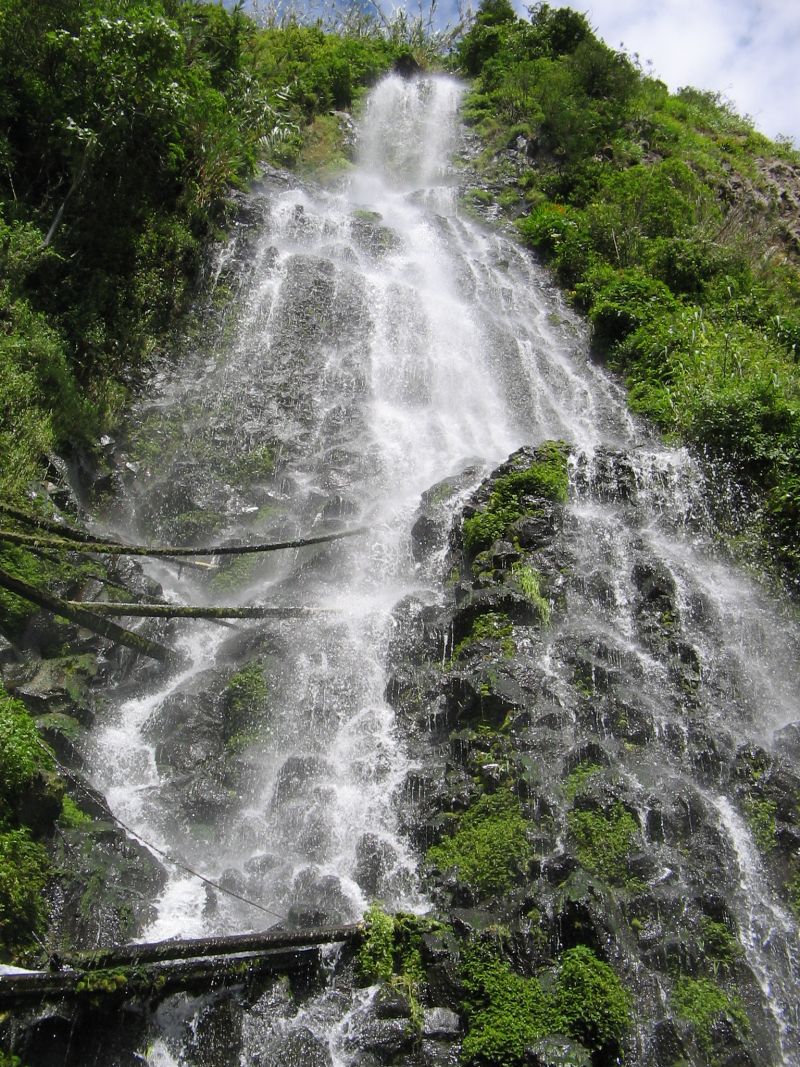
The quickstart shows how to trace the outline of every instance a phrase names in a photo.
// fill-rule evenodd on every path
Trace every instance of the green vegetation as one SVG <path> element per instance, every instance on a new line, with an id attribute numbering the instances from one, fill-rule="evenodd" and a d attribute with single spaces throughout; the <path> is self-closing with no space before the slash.
<path id="1" fill-rule="evenodd" d="M 111 994 L 127 990 L 130 972 L 123 968 L 102 969 L 85 973 L 79 980 L 76 986 L 77 992 L 83 994 Z"/>
<path id="2" fill-rule="evenodd" d="M 541 575 L 530 566 L 518 561 L 512 565 L 512 576 L 530 603 L 536 608 L 539 615 L 539 620 L 543 626 L 547 626 L 550 621 L 551 615 L 550 603 L 541 594 Z"/>
<path id="3" fill-rule="evenodd" d="M 775 164 L 798 165 L 799 154 L 762 136 L 713 94 L 685 88 L 672 95 L 663 83 L 645 75 L 628 57 L 596 39 L 584 14 L 536 3 L 523 20 L 503 0 L 485 0 L 458 49 L 460 67 L 475 78 L 464 112 L 484 137 L 486 177 L 496 183 L 498 202 L 515 214 L 522 237 L 551 261 L 577 306 L 589 315 L 597 348 L 628 383 L 631 406 L 668 432 L 692 442 L 712 460 L 724 459 L 752 499 L 751 513 L 760 523 L 762 540 L 790 578 L 800 576 L 800 373 L 800 286 L 796 246 L 782 220 L 780 178 L 771 177 Z M 498 516 L 493 526 L 484 518 L 470 532 L 472 544 L 485 545 L 502 526 Z M 519 136 L 527 138 L 529 157 L 512 167 L 503 150 Z"/>
<path id="4" fill-rule="evenodd" d="M 0 778 L 0 825 L 5 826 L 11 817 L 11 812 L 19 800 L 30 788 L 35 778 L 43 771 L 51 771 L 55 765 L 52 755 L 40 738 L 34 724 L 25 707 L 20 701 L 10 698 L 4 690 L 0 687 L 0 764 L 2 771 Z"/>
<path id="5" fill-rule="evenodd" d="M 584 761 L 577 765 L 568 775 L 563 784 L 564 794 L 569 801 L 573 801 L 578 794 L 582 792 L 589 780 L 598 774 L 603 772 L 604 768 L 599 764 L 589 761 Z"/>
<path id="6" fill-rule="evenodd" d="M 708 979 L 693 979 L 683 976 L 676 984 L 672 997 L 678 1015 L 688 1020 L 694 1025 L 699 1045 L 706 1055 L 711 1055 L 713 1048 L 713 1038 L 712 1027 L 719 1018 L 726 1018 L 740 1036 L 747 1034 L 750 1028 L 749 1020 L 741 1002 L 737 996 L 728 994 Z"/>
<path id="7" fill-rule="evenodd" d="M 230 678 L 222 696 L 223 718 L 223 731 L 226 741 L 229 745 L 236 740 L 240 741 L 253 734 L 259 722 L 263 719 L 269 692 L 262 665 L 258 660 L 248 664 Z"/>
<path id="8" fill-rule="evenodd" d="M 800 920 L 800 870 L 797 869 L 797 864 L 793 865 L 795 871 L 794 876 L 787 882 L 784 888 L 788 896 L 790 905 L 796 917 Z"/>
<path id="9" fill-rule="evenodd" d="M 534 460 L 529 467 L 509 472 L 496 480 L 488 503 L 482 509 L 464 521 L 463 534 L 465 547 L 472 557 L 505 535 L 517 520 L 527 513 L 534 513 L 537 508 L 536 498 L 563 503 L 567 500 L 568 486 L 567 446 L 560 442 L 547 442 L 536 450 Z"/>
<path id="10" fill-rule="evenodd" d="M 503 655 L 507 657 L 513 656 L 516 650 L 513 638 L 513 625 L 510 619 L 506 614 L 499 612 L 486 612 L 475 619 L 469 633 L 455 646 L 451 662 L 457 661 L 472 646 L 481 641 L 500 641 Z"/>
<path id="11" fill-rule="evenodd" d="M 476 888 L 483 896 L 505 892 L 524 874 L 531 852 L 527 834 L 527 824 L 520 810 L 519 802 L 506 789 L 490 795 L 484 795 L 460 817 L 454 834 L 428 850 L 427 861 L 443 869 L 455 868 L 461 880 Z"/>
<path id="12" fill-rule="evenodd" d="M 75 802 L 71 797 L 65 795 L 63 799 L 61 815 L 59 821 L 60 825 L 68 829 L 78 829 L 92 824 L 92 818 L 84 812 Z"/>
<path id="13" fill-rule="evenodd" d="M 776 822 L 777 806 L 774 800 L 750 796 L 744 801 L 745 813 L 749 826 L 757 845 L 763 852 L 768 853 L 776 848 Z"/>
<path id="14" fill-rule="evenodd" d="M 14 953 L 28 946 L 35 937 L 43 932 L 46 920 L 46 915 L 42 895 L 49 871 L 47 853 L 41 844 L 33 840 L 27 827 L 0 832 L 0 954 Z"/>
<path id="15" fill-rule="evenodd" d="M 573 809 L 568 812 L 568 827 L 575 844 L 578 858 L 581 865 L 610 884 L 624 886 L 630 884 L 627 861 L 630 850 L 639 828 L 633 816 L 617 801 L 609 811 Z"/>
<path id="16" fill-rule="evenodd" d="M 364 915 L 365 934 L 358 953 L 358 966 L 362 977 L 369 982 L 384 981 L 408 999 L 413 1024 L 419 1029 L 422 1024 L 422 1010 L 419 999 L 421 988 L 425 980 L 425 973 L 421 953 L 422 935 L 427 932 L 442 929 L 436 922 L 409 913 L 387 914 L 378 902 L 373 902 Z"/>
<path id="17" fill-rule="evenodd" d="M 364 916 L 365 928 L 365 935 L 359 951 L 358 959 L 361 972 L 367 979 L 389 981 L 394 973 L 394 918 L 385 912 L 379 904 L 376 902 L 371 904 Z"/>
<path id="18" fill-rule="evenodd" d="M 0 0 L 0 339 L 0 496 L 19 501 L 49 452 L 91 446 L 144 376 L 178 313 L 187 306 L 202 263 L 205 245 L 220 233 L 231 212 L 231 190 L 255 174 L 260 158 L 316 165 L 340 153 L 335 121 L 324 112 L 353 106 L 366 85 L 411 46 L 415 25 L 362 23 L 334 34 L 287 19 L 284 25 L 259 29 L 241 8 L 195 0 L 69 0 L 33 6 L 23 0 Z M 269 457 L 257 456 L 259 476 Z"/>
<path id="19" fill-rule="evenodd" d="M 716 921 L 707 916 L 702 916 L 700 923 L 700 945 L 711 968 L 715 973 L 719 970 L 726 970 L 734 963 L 743 956 L 744 951 L 738 940 L 725 923 Z"/>
<path id="20" fill-rule="evenodd" d="M 62 812 L 65 800 L 63 783 L 54 772 L 55 762 L 52 752 L 39 736 L 35 725 L 21 702 L 10 697 L 0 685 L 0 958 L 12 958 L 29 947 L 44 931 L 47 918 L 42 893 L 50 871 L 48 856 L 39 838 L 51 832 L 55 821 Z"/>
<path id="21" fill-rule="evenodd" d="M 563 1034 L 579 1041 L 591 1051 L 613 1052 L 617 1049 L 631 1023 L 631 1000 L 614 971 L 585 945 L 569 949 L 560 956 L 554 974 L 546 973 L 546 982 L 517 975 L 502 958 L 496 946 L 486 942 L 472 942 L 462 951 L 462 981 L 468 997 L 466 1006 L 470 1028 L 463 1042 L 464 1062 L 508 1066 L 526 1062 L 526 1048 L 550 1034 Z"/>

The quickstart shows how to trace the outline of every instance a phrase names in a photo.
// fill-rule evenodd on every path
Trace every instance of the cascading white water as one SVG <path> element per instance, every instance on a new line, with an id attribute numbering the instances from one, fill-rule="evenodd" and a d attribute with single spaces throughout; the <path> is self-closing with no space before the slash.
<path id="1" fill-rule="evenodd" d="M 272 712 L 266 730 L 245 749 L 246 783 L 239 800 L 219 818 L 179 819 L 171 808 L 169 775 L 156 761 L 159 717 L 175 692 L 201 692 L 210 671 L 225 669 L 229 635 L 206 624 L 181 624 L 192 666 L 160 690 L 128 700 L 95 740 L 97 776 L 115 811 L 144 837 L 281 916 L 354 920 L 376 894 L 390 907 L 425 908 L 415 882 L 415 860 L 398 827 L 396 800 L 409 766 L 384 690 L 392 607 L 425 584 L 431 574 L 411 557 L 409 531 L 422 492 L 472 463 L 485 472 L 519 445 L 560 437 L 571 443 L 577 499 L 569 511 L 578 570 L 590 577 L 600 567 L 610 578 L 595 620 L 622 656 L 635 659 L 664 729 L 676 719 L 673 709 L 658 706 L 659 667 L 637 639 L 628 562 L 644 546 L 667 567 L 687 605 L 699 592 L 728 638 L 732 579 L 722 563 L 708 564 L 696 520 L 699 476 L 687 454 L 663 448 L 629 416 L 619 387 L 588 360 L 583 330 L 537 266 L 511 241 L 459 214 L 450 158 L 455 149 L 461 85 L 445 77 L 409 81 L 390 75 L 372 92 L 363 117 L 359 162 L 341 192 L 286 186 L 254 197 L 266 217 L 245 283 L 228 309 L 224 343 L 207 359 L 178 370 L 159 402 L 166 420 L 193 427 L 167 468 L 176 481 L 189 464 L 191 478 L 207 482 L 225 535 L 312 530 L 330 520 L 369 527 L 366 535 L 317 552 L 304 550 L 258 564 L 236 595 L 239 599 L 325 608 L 316 618 L 251 626 L 246 637 L 266 660 Z M 210 899 L 205 885 L 177 867 L 161 897 L 148 939 L 262 927 L 265 916 L 237 899 Z M 772 708 L 771 729 L 797 711 L 796 629 L 789 628 L 748 679 L 749 698 Z M 601 445 L 627 450 L 636 503 L 610 506 L 585 488 Z M 271 487 L 237 484 L 227 460 L 267 444 L 278 458 L 279 477 Z M 161 571 L 168 593 L 185 601 L 221 596 L 196 577 Z M 347 1006 L 329 1023 L 333 1063 L 347 1064 Z M 379 870 L 362 886 L 365 853 L 380 853 Z M 773 607 L 765 599 L 750 607 L 765 628 Z M 149 1062 L 167 1063 L 171 1054 L 162 1042 Z M 751 733 L 747 716 L 730 728 Z"/>
<path id="2" fill-rule="evenodd" d="M 383 656 L 391 608 L 421 581 L 409 549 L 410 521 L 424 489 L 476 459 L 485 470 L 523 441 L 563 436 L 590 448 L 605 432 L 624 440 L 632 427 L 616 387 L 574 355 L 580 340 L 576 325 L 551 294 L 542 295 L 533 266 L 511 243 L 459 217 L 448 160 L 454 150 L 461 85 L 445 78 L 409 82 L 389 76 L 373 93 L 367 106 L 360 163 L 342 194 L 288 190 L 270 200 L 266 231 L 257 250 L 252 285 L 237 304 L 239 321 L 233 348 L 197 382 L 175 383 L 166 405 L 175 412 L 202 389 L 207 423 L 196 434 L 212 440 L 218 423 L 248 413 L 226 448 L 245 448 L 259 431 L 299 441 L 284 469 L 294 525 L 312 528 L 334 485 L 353 521 L 369 524 L 368 536 L 336 549 L 326 566 L 308 565 L 300 555 L 266 579 L 280 597 L 331 610 L 319 626 L 291 623 L 294 655 L 282 668 L 280 721 L 254 769 L 247 802 L 225 828 L 224 839 L 198 847 L 185 832 L 177 836 L 180 854 L 213 877 L 225 870 L 273 866 L 251 893 L 281 915 L 301 895 L 313 903 L 315 882 L 329 899 L 338 878 L 338 910 L 358 916 L 367 902 L 353 877 L 356 846 L 364 834 L 376 835 L 394 855 L 395 878 L 381 888 L 392 904 L 414 904 L 413 862 L 394 828 L 392 797 L 407 772 L 384 695 Z M 170 812 L 160 811 L 153 744 L 141 731 L 159 701 L 188 682 L 185 673 L 162 691 L 127 703 L 116 722 L 97 737 L 102 784 L 120 815 L 161 847 L 169 845 Z M 178 871 L 161 898 L 159 917 L 146 936 L 199 932 L 208 925 L 203 885 Z M 184 639 L 197 671 L 208 668 L 220 636 L 201 623 Z M 302 805 L 281 797 L 282 770 L 301 759 L 308 774 Z M 259 921 L 260 915 L 223 902 L 210 926 L 220 929 Z M 183 577 L 171 593 L 182 598 L 196 591 Z M 315 284 L 324 290 L 322 305 L 313 306 Z M 252 395 L 264 373 L 269 376 L 262 394 Z"/>

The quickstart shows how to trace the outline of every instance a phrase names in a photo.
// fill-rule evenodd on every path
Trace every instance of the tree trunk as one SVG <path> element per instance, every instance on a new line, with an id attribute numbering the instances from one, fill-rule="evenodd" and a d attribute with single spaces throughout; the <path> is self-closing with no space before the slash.
<path id="1" fill-rule="evenodd" d="M 85 610 L 97 616 L 115 616 L 169 618 L 192 618 L 216 620 L 262 618 L 303 618 L 326 613 L 329 609 L 299 606 L 295 607 L 270 606 L 208 607 L 170 604 L 136 603 L 122 603 L 101 601 L 89 602 L 65 601 L 68 606 Z"/>
<path id="2" fill-rule="evenodd" d="M 132 649 L 157 660 L 174 665 L 179 665 L 183 662 L 181 657 L 172 650 L 137 633 L 127 630 L 108 620 L 87 610 L 82 606 L 76 606 L 35 588 L 0 569 L 0 587 L 40 607 L 50 611 L 116 643 Z"/>
<path id="3" fill-rule="evenodd" d="M 268 552 L 291 548 L 298 548 L 330 542 L 366 533 L 366 526 L 345 531 L 277 542 L 235 546 L 231 545 L 200 547 L 162 546 L 138 546 L 109 542 L 81 542 L 80 551 L 102 554 L 161 557 L 176 557 L 236 555 Z M 70 551 L 76 551 L 75 543 L 63 538 L 49 538 L 0 530 L 0 540 L 31 547 L 54 548 Z"/>

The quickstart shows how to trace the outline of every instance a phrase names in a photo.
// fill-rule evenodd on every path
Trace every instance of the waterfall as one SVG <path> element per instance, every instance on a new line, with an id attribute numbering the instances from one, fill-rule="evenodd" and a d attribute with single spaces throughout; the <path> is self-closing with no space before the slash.
<path id="1" fill-rule="evenodd" d="M 679 711 L 663 698 L 668 672 L 641 634 L 631 560 L 655 559 L 674 587 L 687 634 L 702 651 L 705 683 L 719 693 L 719 722 L 738 739 L 768 740 L 773 730 L 798 717 L 798 630 L 755 585 L 720 561 L 706 532 L 701 476 L 687 452 L 668 448 L 629 415 L 621 388 L 589 359 L 585 328 L 561 298 L 545 271 L 499 229 L 484 228 L 459 208 L 456 154 L 462 85 L 446 76 L 406 80 L 389 75 L 372 91 L 362 118 L 358 161 L 342 187 L 331 191 L 269 174 L 250 196 L 247 215 L 219 273 L 214 307 L 202 324 L 209 337 L 190 336 L 185 354 L 142 407 L 137 471 L 107 523 L 137 537 L 269 538 L 363 524 L 366 535 L 323 547 L 284 553 L 210 576 L 161 564 L 151 570 L 169 597 L 185 602 L 299 604 L 325 610 L 310 618 L 247 624 L 234 631 L 203 622 L 180 624 L 178 642 L 190 665 L 167 680 L 128 687 L 93 738 L 92 767 L 114 813 L 145 839 L 176 860 L 143 939 L 260 929 L 279 918 L 291 924 L 355 921 L 374 897 L 391 909 L 427 910 L 412 849 L 401 824 L 399 799 L 414 762 L 386 695 L 386 649 L 397 625 L 392 609 L 409 594 L 434 602 L 441 554 L 420 564 L 412 555 L 410 531 L 422 494 L 444 479 L 462 476 L 451 509 L 515 448 L 555 438 L 570 443 L 572 491 L 568 520 L 573 566 L 584 584 L 567 592 L 567 603 L 637 677 L 660 736 L 687 729 Z M 293 1028 L 325 1041 L 332 1065 L 351 1064 L 347 1033 L 370 998 L 330 993 L 288 1020 L 257 1012 L 244 1019 L 242 1064 L 248 1047 L 265 1047 Z M 221 743 L 214 735 L 213 705 L 236 672 L 257 665 L 261 717 Z M 193 1064 L 190 1003 L 182 1022 L 159 1015 L 148 1064 Z M 601 488 L 603 465 L 611 453 L 625 455 L 631 492 L 613 499 Z M 555 689 L 564 683 L 560 654 L 577 632 L 556 630 L 542 661 Z M 787 983 L 763 981 L 781 1015 Z M 780 1034 L 787 1067 L 799 1064 L 789 1031 Z M 239 894 L 229 897 L 194 877 L 188 867 Z M 648 788 L 659 791 L 658 767 L 641 772 Z"/>

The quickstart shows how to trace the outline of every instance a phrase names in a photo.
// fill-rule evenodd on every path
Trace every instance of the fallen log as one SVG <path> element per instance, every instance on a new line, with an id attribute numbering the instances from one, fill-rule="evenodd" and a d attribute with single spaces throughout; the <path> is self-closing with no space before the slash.
<path id="1" fill-rule="evenodd" d="M 270 930 L 254 933 L 126 945 L 108 949 L 77 953 L 58 963 L 59 970 L 0 975 L 0 1010 L 25 1002 L 68 997 L 80 998 L 94 1004 L 134 997 L 155 997 L 175 989 L 204 988 L 243 983 L 257 976 L 312 971 L 319 965 L 321 947 L 329 944 L 357 942 L 364 934 L 363 924 L 314 928 L 300 931 Z"/>
<path id="2" fill-rule="evenodd" d="M 329 613 L 332 609 L 299 606 L 295 607 L 266 606 L 250 605 L 238 607 L 209 607 L 169 604 L 109 602 L 103 601 L 87 602 L 65 601 L 68 605 L 86 610 L 97 616 L 119 616 L 165 618 L 191 618 L 217 620 L 263 618 L 303 618 Z"/>
<path id="3" fill-rule="evenodd" d="M 0 569 L 0 587 L 40 607 L 50 611 L 118 644 L 122 645 L 159 661 L 179 666 L 183 661 L 181 657 L 172 650 L 137 633 L 128 630 L 108 620 L 85 609 L 84 605 L 74 606 L 74 602 L 67 602 L 48 593 L 31 586 Z"/>
<path id="4" fill-rule="evenodd" d="M 180 557 L 237 555 L 269 552 L 292 548 L 299 548 L 331 542 L 367 533 L 367 526 L 339 532 L 276 542 L 247 545 L 230 545 L 199 547 L 161 546 L 139 546 L 100 541 L 81 542 L 80 550 L 100 554 L 158 557 Z M 23 534 L 0 529 L 0 539 L 15 544 L 72 551 L 76 551 L 76 543 L 63 538 L 42 537 L 31 534 Z"/>
<path id="5" fill-rule="evenodd" d="M 129 967 L 118 967 L 85 971 L 67 970 L 8 975 L 0 976 L 0 1011 L 27 1003 L 70 998 L 95 1009 L 131 998 L 158 1000 L 168 993 L 178 990 L 209 990 L 231 985 L 242 985 L 262 976 L 303 973 L 312 975 L 321 963 L 320 948 L 314 945 L 288 949 L 236 955 L 194 958 Z"/>
<path id="6" fill-rule="evenodd" d="M 258 932 L 211 937 L 132 944 L 74 954 L 65 961 L 76 969 L 85 970 L 110 968 L 189 959 L 300 948 L 342 942 L 352 942 L 362 938 L 364 931 L 363 923 L 339 926 L 312 928 L 294 931 L 270 929 Z"/>
<path id="7" fill-rule="evenodd" d="M 79 542 L 89 542 L 109 544 L 115 543 L 112 539 L 82 531 L 69 526 L 46 519 L 4 503 L 0 502 L 0 513 L 4 514 L 27 526 L 32 526 L 45 531 L 56 534 L 59 538 Z"/>

